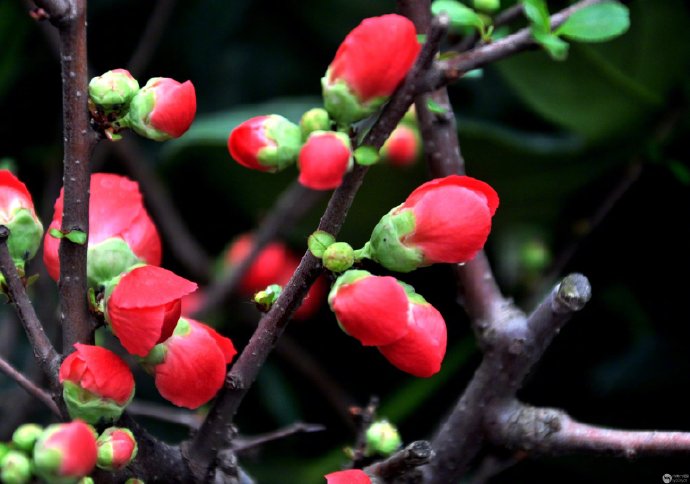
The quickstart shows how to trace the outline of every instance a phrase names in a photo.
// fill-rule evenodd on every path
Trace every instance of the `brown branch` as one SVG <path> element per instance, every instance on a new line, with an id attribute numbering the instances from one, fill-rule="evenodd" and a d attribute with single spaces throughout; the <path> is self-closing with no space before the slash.
<path id="1" fill-rule="evenodd" d="M 225 384 L 200 431 L 188 447 L 188 461 L 198 479 L 205 478 L 216 457 L 218 450 L 227 446 L 228 432 L 240 404 L 269 354 L 275 346 L 290 318 L 322 270 L 320 262 L 310 252 L 306 252 L 293 276 L 272 308 L 260 321 L 257 329 L 229 372 Z M 447 22 L 436 22 L 415 64 L 402 84 L 385 107 L 377 121 L 365 137 L 362 144 L 380 148 L 410 106 L 418 89 L 418 81 L 422 73 L 427 70 L 437 52 L 440 41 L 445 31 Z M 337 235 L 367 171 L 367 167 L 357 166 L 345 178 L 342 184 L 333 194 L 319 225 L 319 229 Z"/>
<path id="2" fill-rule="evenodd" d="M 427 75 L 426 82 L 428 91 L 436 89 L 456 80 L 467 72 L 526 50 L 537 45 L 534 41 L 529 28 L 523 28 L 517 32 L 493 43 L 484 45 L 437 63 L 436 69 L 431 70 Z M 551 28 L 556 28 L 575 12 L 593 4 L 599 3 L 604 0 L 582 0 L 551 16 Z"/>
<path id="3" fill-rule="evenodd" d="M 34 0 L 34 3 L 39 7 L 45 10 L 49 16 L 51 23 L 57 24 L 65 20 L 71 14 L 71 4 L 70 0 Z"/>
<path id="4" fill-rule="evenodd" d="M 97 140 L 97 134 L 91 129 L 89 112 L 87 107 L 88 87 L 86 29 L 86 0 L 72 0 L 69 12 L 54 24 L 58 26 L 62 83 L 64 157 L 63 164 L 64 207 L 61 230 L 65 233 L 75 230 L 88 234 L 89 226 L 89 190 L 90 184 L 89 161 Z M 63 350 L 66 355 L 73 350 L 73 344 L 78 342 L 93 343 L 93 330 L 88 309 L 86 267 L 87 244 L 76 244 L 65 238 L 61 242 L 59 252 L 60 266 L 59 295 L 59 317 L 63 334 Z M 55 20 L 51 14 L 51 21 Z"/>
<path id="5" fill-rule="evenodd" d="M 580 453 L 608 454 L 628 458 L 653 455 L 678 453 L 690 454 L 690 432 L 656 431 L 638 431 L 611 429 L 577 422 L 560 409 L 532 407 L 513 400 L 491 410 L 487 427 L 492 441 L 503 446 L 526 451 L 530 454 L 557 455 Z"/>
<path id="6" fill-rule="evenodd" d="M 203 419 L 202 416 L 193 412 L 160 404 L 138 400 L 133 400 L 127 407 L 128 413 L 132 415 L 146 417 L 187 427 L 191 429 L 198 429 Z"/>
<path id="7" fill-rule="evenodd" d="M 0 355 L 0 371 L 6 374 L 9 378 L 13 379 L 16 383 L 28 393 L 47 406 L 55 416 L 61 417 L 61 413 L 60 410 L 49 394 L 44 390 L 39 387 L 27 378 Z"/>
<path id="8" fill-rule="evenodd" d="M 375 476 L 386 482 L 420 482 L 417 468 L 428 463 L 434 457 L 434 451 L 428 441 L 416 441 L 384 460 L 371 465 L 363 469 L 370 475 Z"/>
<path id="9" fill-rule="evenodd" d="M 60 358 L 46 334 L 26 293 L 23 283 L 18 274 L 7 247 L 7 240 L 10 235 L 9 229 L 3 225 L 0 225 L 0 269 L 4 277 L 7 288 L 7 293 L 25 330 L 33 350 L 34 355 L 42 370 L 48 378 L 53 389 L 59 388 L 58 375 L 58 370 L 60 363 Z"/>
<path id="10" fill-rule="evenodd" d="M 326 427 L 320 424 L 314 424 L 302 422 L 297 422 L 279 429 L 262 434 L 249 437 L 238 437 L 232 441 L 231 449 L 237 453 L 258 447 L 267 443 L 286 438 L 301 433 L 311 433 L 325 431 Z"/>
<path id="11" fill-rule="evenodd" d="M 158 0 L 155 5 L 148 22 L 128 63 L 128 70 L 136 79 L 149 63 L 161 39 L 167 24 L 176 4 L 176 0 Z"/>
<path id="12" fill-rule="evenodd" d="M 367 457 L 366 453 L 367 449 L 367 431 L 376 418 L 376 414 L 379 404 L 379 398 L 373 395 L 365 407 L 354 406 L 350 408 L 350 412 L 357 425 L 357 431 L 354 445 L 352 449 L 352 458 L 347 468 L 361 468 Z"/>

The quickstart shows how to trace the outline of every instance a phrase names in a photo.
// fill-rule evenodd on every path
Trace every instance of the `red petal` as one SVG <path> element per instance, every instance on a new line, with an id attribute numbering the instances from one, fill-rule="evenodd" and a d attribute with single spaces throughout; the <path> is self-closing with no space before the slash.
<path id="1" fill-rule="evenodd" d="M 331 304 L 339 323 L 348 334 L 357 339 L 365 346 L 377 346 L 391 343 L 403 337 L 408 332 L 408 299 L 404 290 L 393 277 L 367 276 L 350 284 L 344 285 L 339 288 Z"/>
<path id="2" fill-rule="evenodd" d="M 264 166 L 259 163 L 258 157 L 260 150 L 266 147 L 272 147 L 276 146 L 275 142 L 271 140 L 266 136 L 265 127 L 265 122 L 271 117 L 266 115 L 252 118 L 242 123 L 233 129 L 228 138 L 228 149 L 233 159 L 240 164 L 248 168 L 263 171 L 268 171 L 273 168 Z"/>
<path id="3" fill-rule="evenodd" d="M 198 285 L 169 271 L 159 267 L 146 265 L 135 269 L 124 275 L 113 292 L 108 303 L 123 308 L 137 308 L 150 307 L 167 304 L 195 291 Z"/>
<path id="4" fill-rule="evenodd" d="M 196 111 L 196 99 L 194 87 L 190 80 L 182 83 L 169 78 L 160 78 L 155 85 L 155 106 L 150 115 L 151 125 L 158 130 L 166 133 L 175 138 L 182 136 L 190 127 L 194 119 Z"/>
<path id="5" fill-rule="evenodd" d="M 311 135 L 301 149 L 298 158 L 298 165 L 300 170 L 299 181 L 302 185 L 315 190 L 325 190 L 337 188 L 341 184 L 342 180 L 350 165 L 351 151 L 347 145 L 333 133 Z"/>
<path id="6" fill-rule="evenodd" d="M 81 477 L 89 474 L 95 466 L 97 459 L 97 450 L 96 439 L 93 432 L 89 426 L 80 420 L 76 420 L 70 423 L 60 424 L 60 428 L 47 439 L 44 444 L 46 448 L 54 448 L 59 450 L 61 454 L 61 463 L 59 472 L 61 476 Z"/>
<path id="7" fill-rule="evenodd" d="M 163 325 L 165 318 L 165 306 L 158 306 L 147 308 L 122 308 L 109 302 L 107 309 L 107 315 L 112 331 L 118 338 L 123 346 L 130 354 L 145 357 L 150 351 L 161 339 Z"/>
<path id="8" fill-rule="evenodd" d="M 497 194 L 491 186 L 480 180 L 471 177 L 458 175 L 451 175 L 446 177 L 431 180 L 423 184 L 412 192 L 403 204 L 404 208 L 412 207 L 426 194 L 444 186 L 450 186 L 463 187 L 475 192 L 483 195 L 486 200 L 490 213 L 493 216 L 499 204 L 499 199 Z"/>
<path id="9" fill-rule="evenodd" d="M 134 381 L 132 373 L 128 366 L 119 356 L 105 348 L 77 343 L 73 346 L 77 349 L 63 363 L 63 367 L 73 355 L 78 354 L 85 368 L 80 378 L 76 379 L 69 378 L 83 388 L 103 397 L 111 399 L 120 404 L 126 403 L 134 390 Z M 60 375 L 62 382 L 62 365 Z"/>
<path id="10" fill-rule="evenodd" d="M 343 79 L 362 102 L 381 96 L 389 96 L 403 79 L 413 64 L 420 49 L 415 28 L 411 21 L 400 15 L 391 14 L 366 19 L 348 34 L 340 46 L 330 66 L 330 80 Z"/>
<path id="11" fill-rule="evenodd" d="M 295 258 L 290 252 L 286 245 L 281 242 L 271 242 L 265 246 L 243 277 L 240 289 L 246 295 L 252 295 L 256 292 L 264 289 L 271 284 L 284 284 L 289 278 L 285 281 L 283 274 L 288 270 L 296 268 Z M 250 254 L 253 244 L 252 234 L 244 234 L 236 239 L 232 244 L 226 255 L 226 262 L 232 265 L 237 265 Z"/>
<path id="12" fill-rule="evenodd" d="M 174 335 L 165 343 L 167 350 L 164 361 L 155 367 L 155 383 L 161 395 L 175 405 L 192 409 L 199 407 L 214 397 L 223 384 L 226 371 L 226 359 L 212 337 L 208 332 L 193 326 L 191 332 L 183 336 Z"/>
<path id="13" fill-rule="evenodd" d="M 399 125 L 391 134 L 385 143 L 382 149 L 383 154 L 390 164 L 397 166 L 407 166 L 411 164 L 417 159 L 419 144 L 417 136 L 413 129 L 403 125 Z"/>
<path id="14" fill-rule="evenodd" d="M 447 337 L 446 324 L 441 314 L 430 304 L 417 304 L 411 303 L 412 309 L 412 316 L 408 334 L 399 340 L 389 345 L 381 346 L 378 349 L 388 361 L 399 369 L 418 377 L 430 377 L 439 371 L 446 351 Z"/>
<path id="15" fill-rule="evenodd" d="M 8 170 L 4 169 L 0 171 L 0 224 L 5 223 L 9 221 L 10 210 L 14 210 L 18 208 L 27 208 L 33 212 L 34 208 L 31 195 L 24 184 L 12 173 Z"/>
<path id="16" fill-rule="evenodd" d="M 371 479 L 364 471 L 357 469 L 352 469 L 350 470 L 340 471 L 331 473 L 324 476 L 328 484 L 371 484 Z"/>
<path id="17" fill-rule="evenodd" d="M 44 237 L 43 260 L 49 275 L 52 279 L 56 281 L 59 279 L 60 269 L 59 256 L 58 252 L 59 250 L 60 240 L 50 235 L 50 230 L 55 229 L 60 230 L 61 223 L 58 221 L 53 221 L 47 229 Z"/>
<path id="18" fill-rule="evenodd" d="M 114 430 L 111 435 L 111 440 L 113 452 L 113 468 L 118 469 L 129 463 L 131 457 L 135 447 L 135 443 L 130 436 L 130 435 L 123 431 L 119 430 Z"/>
<path id="19" fill-rule="evenodd" d="M 211 336 L 222 353 L 225 359 L 226 364 L 230 363 L 237 352 L 230 338 L 228 338 L 220 334 L 209 326 L 198 321 L 187 318 L 184 318 L 196 329 L 200 329 L 206 331 Z"/>

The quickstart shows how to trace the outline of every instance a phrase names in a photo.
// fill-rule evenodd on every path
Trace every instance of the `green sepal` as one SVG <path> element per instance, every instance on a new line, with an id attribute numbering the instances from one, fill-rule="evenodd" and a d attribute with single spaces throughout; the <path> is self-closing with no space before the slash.
<path id="1" fill-rule="evenodd" d="M 271 168 L 270 172 L 277 172 L 282 170 L 295 163 L 302 145 L 302 133 L 300 127 L 281 116 L 277 115 L 271 115 L 264 125 L 265 133 L 266 137 L 274 142 L 276 146 L 266 146 L 258 151 L 257 157 L 260 164 L 266 167 Z"/>
<path id="2" fill-rule="evenodd" d="M 29 453 L 33 452 L 33 447 L 43 431 L 43 427 L 32 423 L 20 425 L 14 432 L 12 436 L 12 442 L 16 449 Z"/>
<path id="3" fill-rule="evenodd" d="M 336 241 L 335 237 L 329 233 L 321 230 L 317 230 L 311 234 L 308 238 L 308 248 L 314 257 L 321 259 L 325 250 L 332 244 Z"/>
<path id="4" fill-rule="evenodd" d="M 501 8 L 501 4 L 500 0 L 473 0 L 473 5 L 475 9 L 481 10 L 487 12 L 493 12 Z"/>
<path id="5" fill-rule="evenodd" d="M 338 277 L 331 289 L 329 293 L 328 299 L 329 305 L 331 305 L 340 287 L 344 285 L 348 285 L 353 283 L 363 278 L 371 276 L 371 273 L 365 270 L 358 270 L 348 270 Z"/>
<path id="6" fill-rule="evenodd" d="M 101 422 L 109 423 L 118 420 L 125 408 L 131 401 L 135 393 L 134 390 L 125 404 L 121 405 L 112 400 L 103 398 L 89 391 L 70 381 L 67 380 L 63 382 L 63 397 L 69 413 L 73 419 L 81 419 L 88 423 L 95 425 Z"/>
<path id="7" fill-rule="evenodd" d="M 16 266 L 23 268 L 26 261 L 32 259 L 37 252 L 41 242 L 43 234 L 43 227 L 40 221 L 37 220 L 30 210 L 23 208 L 19 208 L 13 215 L 10 221 L 5 224 L 10 231 L 10 235 L 7 241 L 8 250 Z"/>
<path id="8" fill-rule="evenodd" d="M 363 104 L 350 89 L 344 80 L 338 80 L 334 83 L 329 83 L 329 71 L 327 71 L 325 76 L 321 79 L 324 104 L 326 109 L 333 119 L 335 119 L 340 127 L 344 127 L 369 116 L 373 113 L 388 100 L 387 96 L 374 98 Z"/>
<path id="9" fill-rule="evenodd" d="M 271 284 L 264 289 L 259 291 L 254 294 L 253 301 L 257 307 L 261 312 L 267 312 L 277 300 L 282 292 L 282 287 L 277 284 Z"/>
<path id="10" fill-rule="evenodd" d="M 322 108 L 313 108 L 304 113 L 301 118 L 299 124 L 303 140 L 306 140 L 310 133 L 314 131 L 329 131 L 331 128 L 331 120 L 327 111 Z"/>
<path id="11" fill-rule="evenodd" d="M 130 103 L 129 110 L 126 116 L 120 121 L 141 136 L 157 141 L 165 141 L 173 138 L 172 136 L 151 126 L 148 121 L 155 106 L 155 90 L 148 85 L 156 83 L 159 78 L 151 78 L 144 87 L 135 94 Z"/>
<path id="12" fill-rule="evenodd" d="M 86 244 L 87 240 L 87 235 L 85 232 L 78 230 L 71 230 L 65 234 L 64 233 L 64 237 L 70 241 L 78 245 L 82 245 Z"/>
<path id="13" fill-rule="evenodd" d="M 366 166 L 370 166 L 375 164 L 380 160 L 379 150 L 372 146 L 360 146 L 353 153 L 355 161 L 360 165 Z"/>
<path id="14" fill-rule="evenodd" d="M 126 111 L 128 105 L 134 96 L 139 90 L 139 85 L 136 79 L 131 76 L 120 72 L 115 72 L 111 70 L 101 75 L 91 79 L 88 86 L 89 96 L 93 103 L 102 108 L 106 113 L 113 112 Z"/>
<path id="15" fill-rule="evenodd" d="M 79 484 L 95 484 L 95 483 L 94 479 L 88 476 L 84 477 L 83 477 L 76 483 Z"/>
<path id="16" fill-rule="evenodd" d="M 368 257 L 390 270 L 401 272 L 411 272 L 424 264 L 423 254 L 421 250 L 407 246 L 402 243 L 402 238 L 414 231 L 416 223 L 414 213 L 410 210 L 399 210 L 400 206 L 394 208 L 380 220 L 373 230 L 368 247 Z"/>
<path id="17" fill-rule="evenodd" d="M 5 484 L 24 484 L 30 482 L 32 475 L 32 469 L 31 462 L 25 454 L 19 451 L 13 450 L 9 450 L 0 460 L 0 481 Z"/>
<path id="18" fill-rule="evenodd" d="M 96 288 L 105 284 L 112 279 L 130 270 L 135 266 L 144 262 L 133 253 L 129 246 L 123 239 L 114 237 L 101 242 L 95 245 L 89 246 L 87 258 L 87 277 L 89 286 Z"/>

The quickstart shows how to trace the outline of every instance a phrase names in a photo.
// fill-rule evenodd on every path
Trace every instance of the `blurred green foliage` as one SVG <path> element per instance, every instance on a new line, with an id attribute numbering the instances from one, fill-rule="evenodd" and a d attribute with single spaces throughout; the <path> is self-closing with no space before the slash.
<path id="1" fill-rule="evenodd" d="M 594 284 L 592 304 L 563 331 L 521 394 L 530 403 L 563 407 L 578 418 L 595 423 L 639 428 L 690 429 L 690 414 L 677 393 L 688 380 L 687 271 L 690 266 L 687 232 L 690 209 L 690 119 L 688 115 L 690 44 L 684 40 L 690 26 L 688 3 L 681 0 L 634 0 L 629 2 L 631 25 L 626 35 L 605 44 L 572 44 L 566 62 L 555 62 L 543 51 L 524 53 L 484 69 L 482 77 L 461 80 L 449 90 L 458 116 L 459 135 L 469 174 L 491 183 L 502 197 L 488 249 L 506 292 L 528 302 L 548 271 L 520 267 L 523 244 L 536 244 L 556 263 L 574 239 L 581 242 L 563 270 L 585 272 Z M 254 227 L 270 209 L 277 196 L 297 175 L 293 168 L 276 175 L 251 172 L 231 161 L 225 146 L 232 127 L 253 115 L 276 113 L 297 121 L 302 112 L 319 104 L 319 81 L 343 36 L 363 18 L 394 10 L 394 3 L 361 0 L 305 1 L 192 0 L 178 3 L 154 57 L 139 80 L 161 75 L 195 82 L 199 108 L 196 123 L 182 139 L 168 144 L 139 141 L 192 231 L 210 254 L 217 254 L 235 236 Z M 436 267 L 418 271 L 404 278 L 443 312 L 449 326 L 449 352 L 443 372 L 429 380 L 416 380 L 393 369 L 372 349 L 365 349 L 342 334 L 326 308 L 311 321 L 292 324 L 288 332 L 318 362 L 318 366 L 352 398 L 341 405 L 365 404 L 372 393 L 381 396 L 383 415 L 399 425 L 404 441 L 426 438 L 463 389 L 479 359 L 465 317 L 456 303 L 455 283 L 448 268 Z M 47 40 L 19 2 L 1 2 L 0 11 L 0 158 L 12 157 L 47 223 L 60 186 L 60 70 Z M 264 432 L 297 419 L 327 424 L 328 431 L 273 443 L 244 460 L 261 482 L 315 482 L 345 460 L 340 448 L 352 444 L 352 430 L 323 393 L 288 359 L 274 355 L 241 410 L 238 423 L 243 433 Z M 688 460 L 648 459 L 630 462 L 611 458 L 572 457 L 523 461 L 494 482 L 653 482 L 670 469 L 688 472 Z M 125 66 L 154 6 L 152 2 L 95 0 L 89 1 L 89 53 L 94 73 Z M 428 177 L 420 163 L 404 171 L 385 166 L 373 167 L 350 213 L 340 238 L 360 247 L 379 218 Z M 242 347 L 252 330 L 239 321 L 255 321 L 258 315 L 247 301 L 238 301 L 214 320 Z M 325 201 L 292 229 L 287 239 L 297 252 L 305 251 L 307 236 L 316 225 Z M 642 166 L 639 176 L 599 222 L 593 218 L 627 175 L 630 164 Z M 148 422 L 163 437 L 174 440 L 185 434 L 177 427 Z M 116 156 L 109 153 L 98 170 L 127 172 Z M 148 378 L 139 374 L 138 396 L 156 399 Z M 179 263 L 167 255 L 165 265 L 181 272 Z M 23 362 L 24 345 L 12 352 L 14 360 Z M 0 391 L 8 392 L 10 385 L 0 377 Z M 553 13 L 566 3 L 548 2 Z M 11 323 L 3 309 L 0 325 Z"/>

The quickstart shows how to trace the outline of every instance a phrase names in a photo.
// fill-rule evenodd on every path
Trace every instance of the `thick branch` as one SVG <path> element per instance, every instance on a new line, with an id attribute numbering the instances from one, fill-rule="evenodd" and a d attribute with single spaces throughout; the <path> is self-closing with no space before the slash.
<path id="1" fill-rule="evenodd" d="M 297 422 L 273 431 L 258 435 L 239 437 L 234 440 L 232 444 L 232 450 L 238 453 L 255 448 L 264 444 L 289 437 L 301 433 L 311 433 L 325 431 L 326 427 L 320 424 L 314 424 L 302 422 Z"/>
<path id="2" fill-rule="evenodd" d="M 69 16 L 58 24 L 60 43 L 60 55 L 63 91 L 63 128 L 64 150 L 63 170 L 64 204 L 61 230 L 66 233 L 75 229 L 88 235 L 89 193 L 90 181 L 89 160 L 97 138 L 90 126 L 89 112 L 87 107 L 88 85 L 86 37 L 86 0 L 73 0 Z M 63 333 L 63 349 L 66 354 L 72 351 L 75 342 L 92 343 L 93 335 L 87 303 L 86 257 L 88 244 L 76 244 L 64 238 L 61 242 L 59 251 L 60 267 L 60 278 L 59 283 L 60 305 L 59 318 Z"/>
<path id="3" fill-rule="evenodd" d="M 428 441 L 416 441 L 384 460 L 371 465 L 363 470 L 370 475 L 378 477 L 385 482 L 420 482 L 409 475 L 415 472 L 417 468 L 429 462 L 434 457 L 434 452 Z"/>
<path id="4" fill-rule="evenodd" d="M 70 0 L 34 0 L 34 3 L 39 7 L 46 11 L 50 18 L 51 22 L 57 25 L 69 17 L 71 12 L 72 12 Z"/>
<path id="5" fill-rule="evenodd" d="M 61 416 L 60 410 L 49 394 L 44 390 L 39 387 L 26 377 L 1 356 L 0 357 L 0 371 L 4 373 L 13 380 L 28 393 L 47 406 L 53 414 L 59 417 Z"/>
<path id="6" fill-rule="evenodd" d="M 201 429 L 189 447 L 189 462 L 198 478 L 203 478 L 212 464 L 219 449 L 226 446 L 235 413 L 266 359 L 277 343 L 288 321 L 322 270 L 320 262 L 310 252 L 306 252 L 293 276 L 272 308 L 260 321 L 257 329 L 228 374 L 225 384 Z M 419 77 L 429 66 L 437 50 L 446 27 L 445 22 L 439 22 L 431 32 L 413 68 L 384 109 L 379 118 L 364 139 L 363 145 L 380 148 L 410 106 L 417 91 Z M 332 196 L 318 228 L 334 235 L 338 234 L 350 207 L 367 171 L 367 167 L 355 166 Z"/>
<path id="7" fill-rule="evenodd" d="M 631 431 L 606 428 L 577 422 L 560 409 L 531 407 L 513 400 L 506 404 L 493 409 L 487 426 L 490 438 L 497 444 L 511 448 L 523 450 L 533 454 L 556 455 L 578 453 L 608 454 L 628 458 L 633 458 L 641 456 L 677 453 L 690 454 L 690 432 L 652 431 Z"/>
<path id="8" fill-rule="evenodd" d="M 9 229 L 3 225 L 0 225 L 0 269 L 5 279 L 8 295 L 23 325 L 33 350 L 36 359 L 43 372 L 48 378 L 53 388 L 59 388 L 58 375 L 58 370 L 60 363 L 60 358 L 46 334 L 26 293 L 23 283 L 20 279 L 7 247 L 7 240 L 10 235 Z"/>

